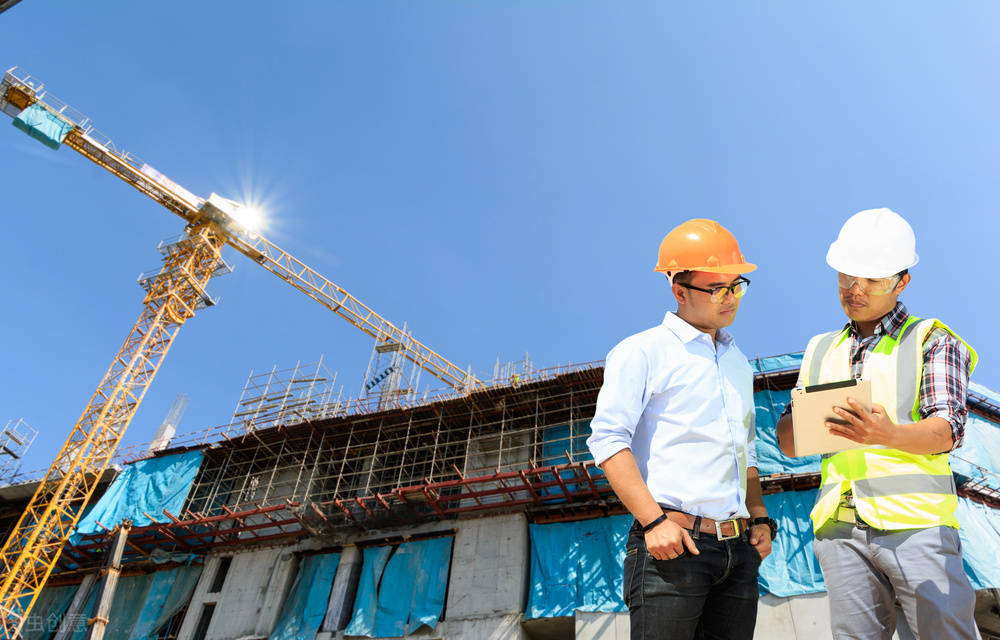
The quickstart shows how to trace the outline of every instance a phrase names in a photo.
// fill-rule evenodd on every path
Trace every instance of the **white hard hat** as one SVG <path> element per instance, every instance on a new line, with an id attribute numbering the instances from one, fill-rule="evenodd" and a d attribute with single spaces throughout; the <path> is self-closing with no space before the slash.
<path id="1" fill-rule="evenodd" d="M 826 258 L 827 263 L 838 272 L 857 277 L 874 278 L 890 277 L 917 264 L 918 258 L 915 248 L 915 238 L 913 230 L 904 218 L 888 208 L 881 208 L 861 211 L 850 217 L 843 225 L 837 239 L 830 245 Z"/>

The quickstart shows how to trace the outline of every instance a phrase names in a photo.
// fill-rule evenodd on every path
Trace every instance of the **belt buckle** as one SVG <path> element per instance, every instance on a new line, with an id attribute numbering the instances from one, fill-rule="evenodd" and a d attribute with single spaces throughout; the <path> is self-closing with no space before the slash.
<path id="1" fill-rule="evenodd" d="M 858 529 L 862 530 L 866 530 L 870 528 L 870 525 L 857 516 L 857 508 L 840 506 L 837 511 L 835 518 L 837 521 L 852 524 Z"/>
<path id="2" fill-rule="evenodd" d="M 857 524 L 856 512 L 855 508 L 843 506 L 838 506 L 837 512 L 835 517 L 837 521 L 852 524 Z"/>
<path id="3" fill-rule="evenodd" d="M 734 519 L 720 521 L 716 521 L 715 524 L 717 539 L 721 541 L 736 538 L 741 535 L 739 520 L 738 518 L 732 518 Z M 727 523 L 732 523 L 734 531 L 733 535 L 724 535 L 721 529 L 721 525 Z"/>

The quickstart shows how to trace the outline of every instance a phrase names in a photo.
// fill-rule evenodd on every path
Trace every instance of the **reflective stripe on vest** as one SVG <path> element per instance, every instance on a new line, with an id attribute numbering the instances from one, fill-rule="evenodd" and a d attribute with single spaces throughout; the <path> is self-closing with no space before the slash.
<path id="1" fill-rule="evenodd" d="M 836 515 L 841 494 L 852 489 L 859 515 L 872 526 L 883 529 L 899 529 L 942 525 L 959 526 L 953 514 L 958 502 L 947 453 L 928 455 L 912 454 L 880 446 L 875 446 L 824 455 L 822 462 L 822 483 L 811 515 L 815 531 Z M 931 331 L 939 327 L 961 340 L 954 332 L 937 320 L 923 320 L 910 316 L 895 338 L 884 336 L 866 358 L 861 377 L 871 382 L 874 403 L 883 405 L 889 417 L 899 425 L 919 421 L 919 389 L 923 368 L 923 343 Z M 818 335 L 810 341 L 803 358 L 800 383 L 806 386 L 851 379 L 851 341 L 846 330 Z M 974 350 L 965 343 L 969 350 L 973 369 L 977 358 Z"/>

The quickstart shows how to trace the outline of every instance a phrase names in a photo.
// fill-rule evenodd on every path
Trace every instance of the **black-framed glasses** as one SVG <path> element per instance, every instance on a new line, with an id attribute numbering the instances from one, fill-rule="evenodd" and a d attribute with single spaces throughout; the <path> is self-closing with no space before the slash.
<path id="1" fill-rule="evenodd" d="M 732 294 L 737 299 L 742 297 L 745 293 L 750 282 L 748 278 L 740 277 L 730 285 L 710 288 L 704 288 L 684 283 L 677 282 L 676 284 L 688 289 L 709 293 L 712 303 L 721 303 L 725 298 L 727 292 Z"/>

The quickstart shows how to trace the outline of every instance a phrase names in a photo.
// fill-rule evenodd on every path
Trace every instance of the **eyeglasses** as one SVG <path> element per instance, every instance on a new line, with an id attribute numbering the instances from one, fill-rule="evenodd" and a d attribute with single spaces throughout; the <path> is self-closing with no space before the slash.
<path id="1" fill-rule="evenodd" d="M 722 303 L 727 293 L 731 293 L 737 299 L 741 298 L 745 293 L 750 282 L 749 279 L 741 277 L 730 285 L 710 288 L 704 288 L 684 283 L 676 282 L 678 285 L 688 289 L 709 293 L 712 303 Z"/>
<path id="2" fill-rule="evenodd" d="M 884 295 L 889 293 L 899 284 L 901 277 L 897 276 L 893 276 L 885 278 L 864 278 L 852 276 L 842 273 L 838 273 L 838 284 L 841 289 L 850 290 L 856 284 L 863 293 L 871 295 Z"/>

